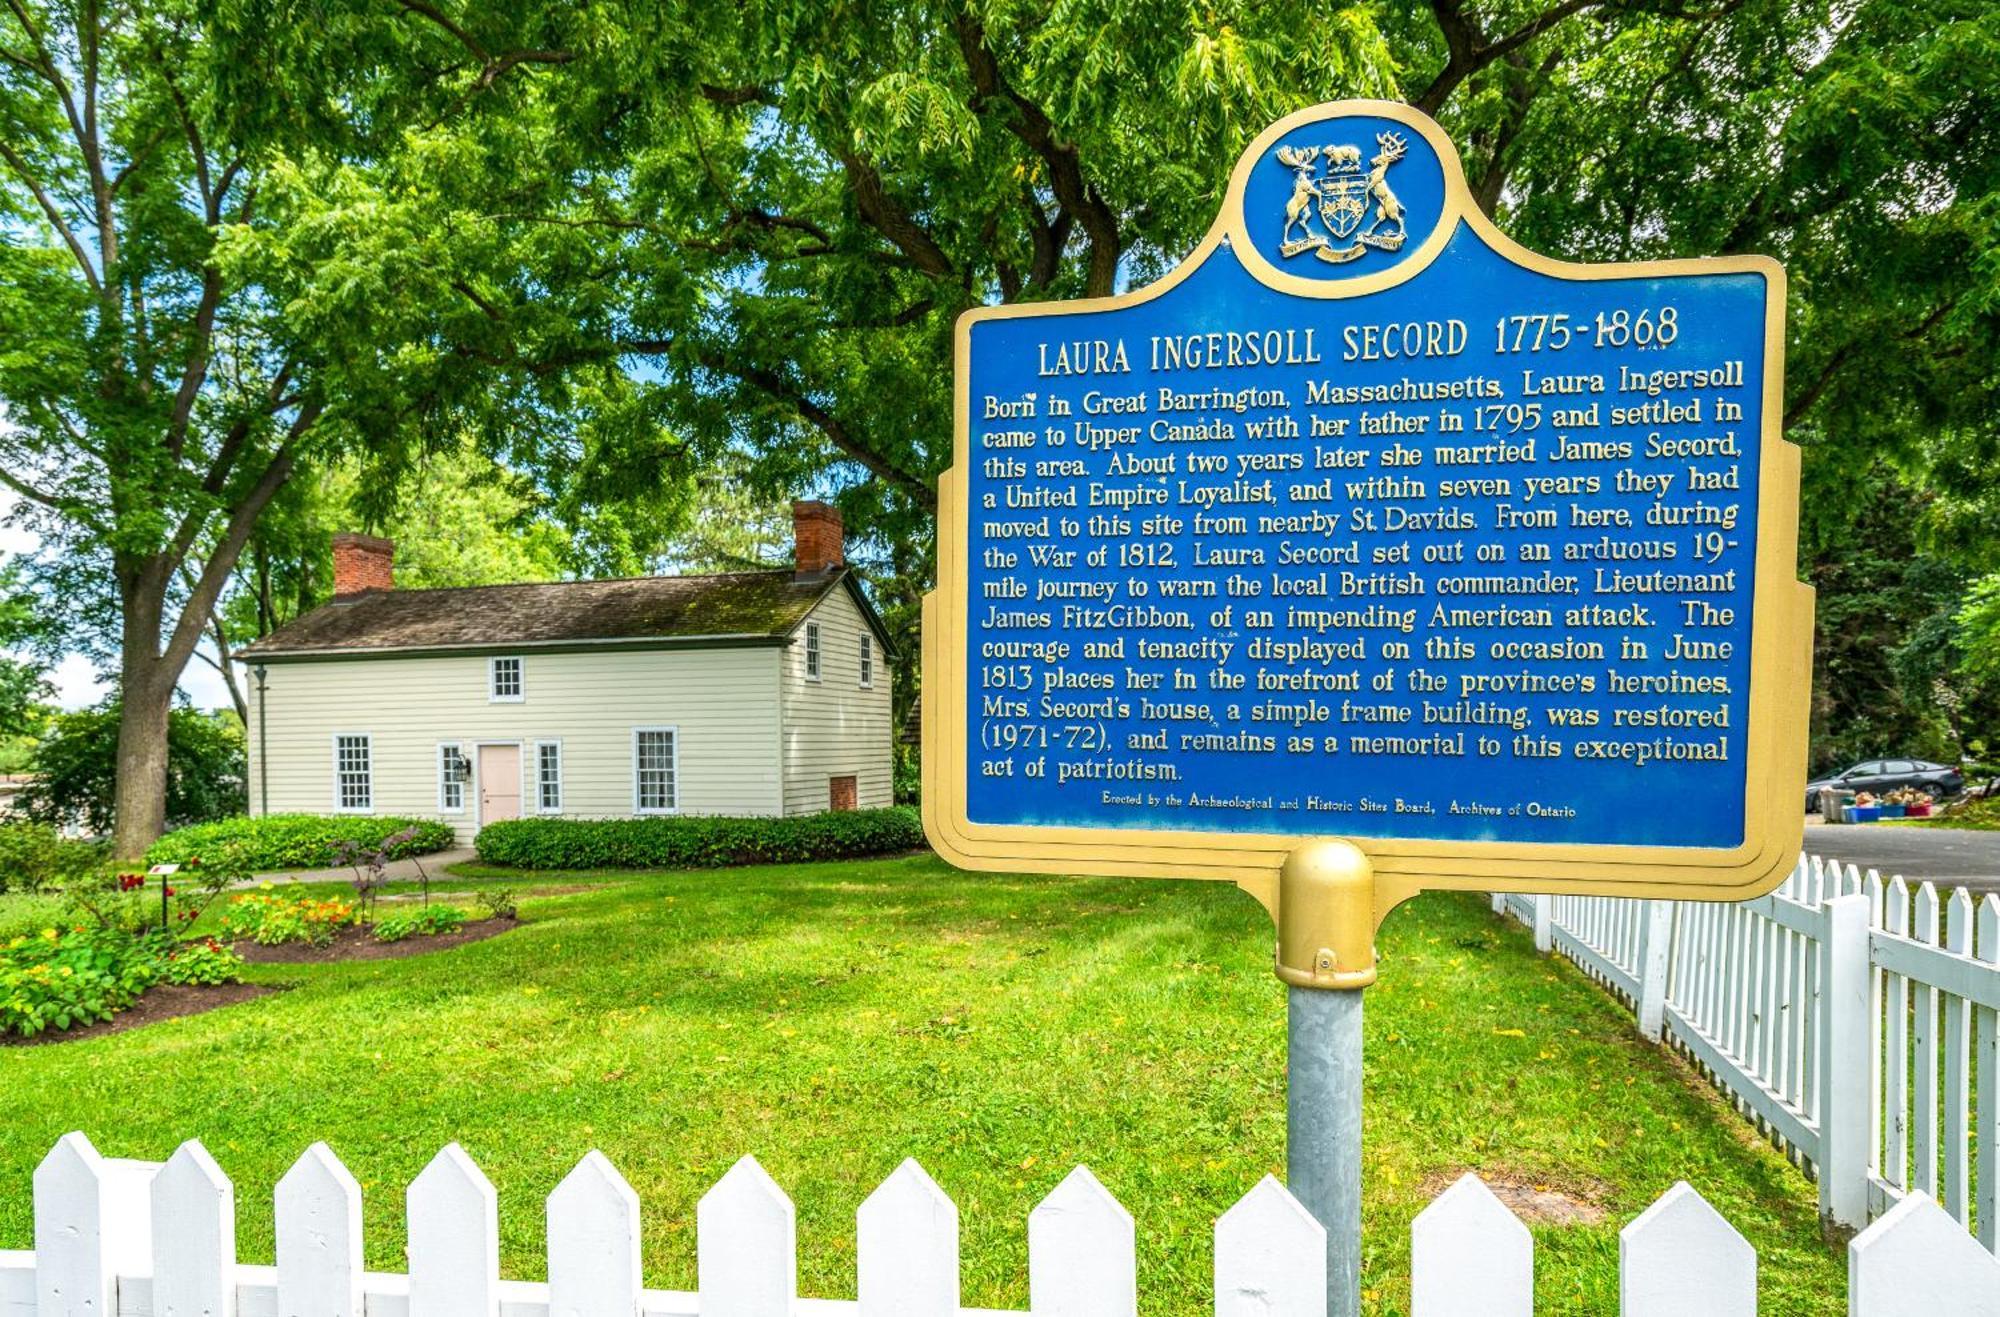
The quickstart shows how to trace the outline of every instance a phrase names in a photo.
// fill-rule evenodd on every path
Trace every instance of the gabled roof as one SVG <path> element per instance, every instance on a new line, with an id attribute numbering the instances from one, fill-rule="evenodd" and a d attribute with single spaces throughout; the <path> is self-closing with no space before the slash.
<path id="1" fill-rule="evenodd" d="M 783 643 L 834 588 L 845 587 L 887 651 L 888 636 L 848 568 L 801 577 L 789 569 L 690 576 L 516 584 L 475 587 L 368 591 L 312 610 L 239 652 L 248 661 L 396 653 L 610 645 L 656 646 L 681 644 L 750 645 Z"/>

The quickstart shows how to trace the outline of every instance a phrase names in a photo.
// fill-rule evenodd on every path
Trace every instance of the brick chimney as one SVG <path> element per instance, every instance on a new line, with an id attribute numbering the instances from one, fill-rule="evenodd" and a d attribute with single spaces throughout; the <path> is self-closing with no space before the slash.
<path id="1" fill-rule="evenodd" d="M 389 539 L 357 533 L 336 533 L 332 539 L 334 566 L 334 600 L 351 599 L 369 591 L 393 589 L 393 564 L 394 542 Z"/>
<path id="2" fill-rule="evenodd" d="M 816 501 L 796 501 L 793 505 L 795 544 L 795 573 L 800 576 L 818 575 L 844 565 L 844 532 L 841 514 L 831 505 Z"/>

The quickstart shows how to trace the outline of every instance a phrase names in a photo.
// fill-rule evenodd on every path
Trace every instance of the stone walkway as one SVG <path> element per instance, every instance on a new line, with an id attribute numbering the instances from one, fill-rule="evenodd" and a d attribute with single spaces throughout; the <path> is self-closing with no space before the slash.
<path id="1" fill-rule="evenodd" d="M 418 862 L 433 879 L 445 877 L 447 867 L 476 859 L 476 852 L 471 847 L 456 847 L 411 859 L 393 861 L 386 868 L 384 878 L 388 882 L 415 881 L 418 876 Z M 255 886 L 267 883 L 349 882 L 354 878 L 354 868 L 347 866 L 332 868 L 261 873 L 235 886 Z"/>

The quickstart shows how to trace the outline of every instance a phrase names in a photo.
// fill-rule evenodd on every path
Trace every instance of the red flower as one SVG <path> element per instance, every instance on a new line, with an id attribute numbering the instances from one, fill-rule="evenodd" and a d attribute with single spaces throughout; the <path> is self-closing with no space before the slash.
<path id="1" fill-rule="evenodd" d="M 164 889 L 164 895 L 171 897 L 175 895 L 176 893 L 175 889 L 170 886 L 166 886 Z"/>
<path id="2" fill-rule="evenodd" d="M 119 891 L 132 891 L 144 885 L 144 876 L 136 874 L 126 874 L 119 878 Z"/>

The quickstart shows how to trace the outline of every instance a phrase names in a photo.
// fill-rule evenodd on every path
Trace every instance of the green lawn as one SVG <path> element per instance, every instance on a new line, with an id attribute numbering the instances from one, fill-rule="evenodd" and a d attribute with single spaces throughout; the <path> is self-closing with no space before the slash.
<path id="1" fill-rule="evenodd" d="M 252 969 L 256 980 L 297 985 L 284 995 L 88 1042 L 0 1050 L 0 1248 L 31 1245 L 29 1173 L 57 1135 L 81 1127 L 105 1154 L 162 1159 L 182 1137 L 200 1136 L 237 1183 L 244 1261 L 270 1260 L 270 1188 L 312 1139 L 327 1138 L 364 1186 L 369 1265 L 401 1269 L 403 1188 L 442 1143 L 459 1139 L 499 1186 L 505 1275 L 539 1278 L 543 1198 L 584 1151 L 600 1147 L 632 1182 L 644 1206 L 646 1283 L 693 1288 L 695 1200 L 738 1155 L 753 1151 L 798 1203 L 801 1290 L 816 1297 L 853 1295 L 853 1209 L 905 1154 L 918 1157 L 960 1205 L 966 1303 L 1026 1308 L 1026 1213 L 1077 1161 L 1088 1163 L 1137 1218 L 1143 1307 L 1148 1314 L 1209 1312 L 1211 1221 L 1283 1158 L 1283 989 L 1270 972 L 1271 929 L 1261 908 L 1231 887 L 1172 882 L 970 877 L 924 857 L 886 861 L 601 879 L 543 875 L 522 884 L 524 926 L 500 939 L 401 962 Z M 1672 1058 L 1635 1038 L 1628 1015 L 1472 897 L 1432 895 L 1401 909 L 1384 928 L 1382 981 L 1368 996 L 1366 1285 L 1374 1314 L 1407 1310 L 1408 1221 L 1463 1168 L 1566 1188 L 1609 1209 L 1604 1224 L 1536 1229 L 1539 1313 L 1615 1312 L 1617 1229 L 1678 1179 L 1691 1179 L 1759 1249 L 1765 1313 L 1844 1313 L 1843 1257 L 1819 1242 L 1812 1189 Z"/>

